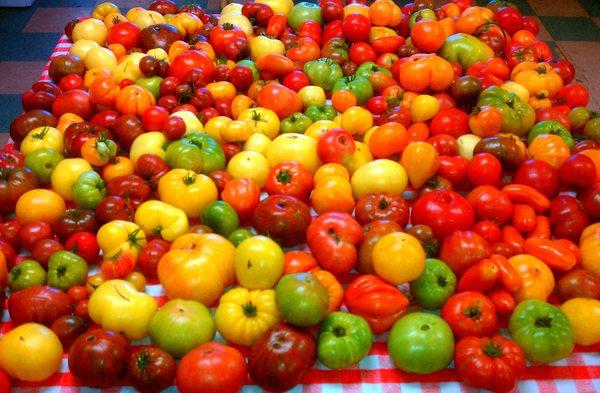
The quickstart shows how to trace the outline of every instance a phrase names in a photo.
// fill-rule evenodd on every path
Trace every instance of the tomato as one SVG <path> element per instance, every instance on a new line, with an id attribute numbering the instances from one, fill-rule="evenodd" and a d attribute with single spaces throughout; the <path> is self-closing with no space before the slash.
<path id="1" fill-rule="evenodd" d="M 15 325 L 31 322 L 39 323 L 48 326 L 61 316 L 69 314 L 72 306 L 69 298 L 65 293 L 58 289 L 40 285 L 35 285 L 18 291 L 11 285 L 13 292 L 8 301 L 8 310 L 12 320 Z M 11 280 L 14 276 L 15 271 L 20 266 L 27 263 L 23 262 L 11 270 Z"/>
<path id="2" fill-rule="evenodd" d="M 552 197 L 556 195 L 558 191 L 559 179 L 557 170 L 549 164 L 544 161 L 538 160 L 526 160 L 520 164 L 513 178 L 513 183 L 524 184 L 532 187 L 539 191 L 548 197 Z"/>
<path id="3" fill-rule="evenodd" d="M 19 222 L 24 224 L 36 221 L 42 221 L 53 222 L 66 212 L 65 202 L 58 193 L 48 190 L 38 189 L 26 192 L 18 199 L 15 209 L 15 213 Z"/>
<path id="4" fill-rule="evenodd" d="M 183 393 L 195 393 L 199 391 L 210 393 L 234 393 L 240 390 L 244 384 L 247 372 L 245 359 L 239 351 L 231 347 L 214 342 L 210 342 L 197 347 L 182 358 L 177 370 L 176 384 L 178 389 Z"/>
<path id="5" fill-rule="evenodd" d="M 202 71 L 202 77 L 205 82 L 210 80 L 215 68 L 213 61 L 204 53 L 197 50 L 186 50 L 174 58 L 169 69 L 169 75 L 177 78 L 182 81 L 185 80 L 190 70 L 197 68 Z"/>
<path id="6" fill-rule="evenodd" d="M 406 171 L 399 163 L 386 159 L 379 159 L 367 163 L 359 167 L 352 176 L 351 181 L 353 193 L 356 199 L 370 193 L 384 192 L 393 195 L 401 195 L 405 188 L 408 182 Z"/>
<path id="7" fill-rule="evenodd" d="M 509 262 L 518 272 L 523 282 L 523 286 L 518 291 L 513 294 L 513 296 L 517 302 L 527 299 L 536 299 L 545 301 L 553 290 L 555 285 L 554 276 L 552 272 L 547 265 L 536 257 L 524 254 L 520 254 L 510 258 Z"/>
<path id="8" fill-rule="evenodd" d="M 304 201 L 307 200 L 313 185 L 313 176 L 302 164 L 292 161 L 279 163 L 271 168 L 265 187 L 265 191 L 271 195 L 275 195 L 279 194 L 292 196 Z"/>
<path id="9" fill-rule="evenodd" d="M 574 298 L 591 298 L 600 300 L 600 276 L 599 276 L 592 272 L 584 269 L 576 269 L 561 277 L 557 284 L 557 289 L 560 299 L 564 301 Z"/>
<path id="10" fill-rule="evenodd" d="M 425 252 L 419 241 L 414 237 L 408 234 L 401 232 L 393 232 L 384 236 L 375 244 L 372 255 L 375 272 L 387 281 L 397 285 L 411 281 L 419 277 L 425 267 Z"/>
<path id="11" fill-rule="evenodd" d="M 437 237 L 441 238 L 445 237 L 455 230 L 464 230 L 468 229 L 474 224 L 475 216 L 475 211 L 465 198 L 453 191 L 445 190 L 432 192 L 420 197 L 414 205 L 412 213 L 412 222 L 415 224 L 424 224 L 430 226 Z"/>
<path id="12" fill-rule="evenodd" d="M 423 19 L 414 24 L 410 33 L 411 39 L 415 47 L 422 52 L 430 53 L 435 52 L 443 46 L 446 36 L 443 27 L 437 20 L 433 20 Z"/>
<path id="13" fill-rule="evenodd" d="M 354 13 L 344 17 L 342 27 L 343 32 L 344 36 L 348 41 L 353 42 L 367 42 L 369 39 L 371 24 L 369 18 L 363 15 Z"/>
<path id="14" fill-rule="evenodd" d="M 358 222 L 362 225 L 378 220 L 389 220 L 398 223 L 402 228 L 408 223 L 409 214 L 408 207 L 405 201 L 399 196 L 394 196 L 381 193 L 366 194 L 357 201 L 355 209 L 355 215 Z"/>
<path id="15" fill-rule="evenodd" d="M 480 293 L 472 291 L 467 291 L 454 295 L 448 299 L 441 311 L 441 317 L 449 324 L 458 339 L 470 336 L 483 337 L 493 335 L 497 329 L 497 316 L 495 307 L 491 300 L 484 295 Z"/>
<path id="16" fill-rule="evenodd" d="M 233 179 L 228 181 L 227 181 L 221 194 L 221 198 L 232 206 L 236 211 L 240 219 L 244 220 L 250 218 L 259 202 L 260 194 L 260 190 L 252 179 Z"/>
<path id="17" fill-rule="evenodd" d="M 279 119 L 283 119 L 301 110 L 302 105 L 299 97 L 296 92 L 280 84 L 269 84 L 262 88 L 259 92 L 256 99 L 259 106 L 270 109 L 276 113 Z"/>
<path id="18" fill-rule="evenodd" d="M 234 265 L 238 282 L 244 287 L 250 289 L 266 289 L 274 287 L 282 274 L 284 263 L 284 255 L 282 250 L 274 241 L 267 237 L 263 236 L 253 236 L 241 242 L 236 249 L 234 256 Z"/>
<path id="19" fill-rule="evenodd" d="M 485 185 L 474 188 L 467 196 L 467 201 L 474 207 L 476 217 L 479 219 L 489 220 L 501 225 L 511 219 L 513 213 L 514 207 L 511 201 L 507 195 L 496 188 L 488 185 Z"/>
<path id="20" fill-rule="evenodd" d="M 177 366 L 173 358 L 165 351 L 159 348 L 148 346 L 142 346 L 136 348 L 132 351 L 128 362 L 127 371 L 128 378 L 132 385 L 138 390 L 153 393 L 157 393 L 171 385 L 175 379 Z"/>
<path id="21" fill-rule="evenodd" d="M 578 242 L 581 234 L 584 229 L 590 222 L 589 218 L 579 200 L 569 195 L 559 195 L 551 201 L 550 214 L 550 222 L 552 226 L 554 235 L 559 238 L 565 238 L 574 242 Z"/>
<path id="22" fill-rule="evenodd" d="M 48 222 L 44 221 L 33 221 L 25 223 L 20 227 L 19 234 L 19 244 L 23 247 L 29 251 L 31 251 L 36 243 L 41 240 L 50 239 L 53 237 L 53 233 L 52 226 Z"/>

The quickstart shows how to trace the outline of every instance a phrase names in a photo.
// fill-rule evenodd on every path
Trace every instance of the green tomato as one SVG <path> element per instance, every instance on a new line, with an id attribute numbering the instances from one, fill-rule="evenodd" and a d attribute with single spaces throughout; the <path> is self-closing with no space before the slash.
<path id="1" fill-rule="evenodd" d="M 454 340 L 452 331 L 446 322 L 436 315 L 420 312 L 409 314 L 399 319 L 394 325 L 388 336 L 388 351 L 396 367 L 404 371 L 420 374 L 429 374 L 446 368 L 452 360 L 454 352 Z"/>
<path id="2" fill-rule="evenodd" d="M 535 122 L 535 112 L 529 104 L 524 102 L 515 94 L 497 86 L 491 86 L 483 91 L 478 97 L 477 106 L 481 107 L 487 105 L 497 108 L 502 113 L 502 122 L 501 131 L 507 133 L 512 133 L 521 137 L 526 136 Z"/>
<path id="3" fill-rule="evenodd" d="M 411 294 L 416 298 L 417 302 L 424 308 L 432 310 L 440 309 L 448 298 L 455 292 L 457 281 L 456 276 L 446 263 L 438 259 L 431 258 L 426 260 L 425 268 L 420 276 L 415 280 L 410 283 Z"/>
<path id="4" fill-rule="evenodd" d="M 509 321 L 509 330 L 513 339 L 522 347 L 528 360 L 534 363 L 543 364 L 553 362 L 568 357 L 574 348 L 575 340 L 575 333 L 571 326 L 567 317 L 560 308 L 539 300 L 525 300 L 517 305 Z"/>
<path id="5" fill-rule="evenodd" d="M 458 62 L 462 67 L 465 70 L 472 66 L 476 62 L 485 60 L 494 57 L 494 52 L 487 44 L 475 37 L 464 33 L 456 33 L 446 38 L 445 42 L 441 49 L 439 50 L 438 55 L 446 60 L 450 62 Z"/>
<path id="6" fill-rule="evenodd" d="M 292 29 L 297 30 L 301 23 L 307 20 L 312 20 L 316 22 L 320 25 L 322 24 L 322 20 L 321 7 L 317 4 L 306 2 L 300 2 L 294 6 L 291 10 L 288 15 L 288 23 Z"/>
<path id="7" fill-rule="evenodd" d="M 416 22 L 424 20 L 436 20 L 437 18 L 434 10 L 433 10 L 429 8 L 426 8 L 418 10 L 416 12 L 412 13 L 409 19 L 408 25 L 409 29 L 413 29 L 412 28 Z"/>
<path id="8" fill-rule="evenodd" d="M 600 117 L 596 117 L 587 121 L 583 129 L 583 135 L 584 135 L 593 140 L 597 142 L 600 142 Z"/>
<path id="9" fill-rule="evenodd" d="M 210 227 L 217 233 L 225 237 L 227 237 L 239 227 L 239 218 L 234 208 L 228 203 L 221 200 L 211 202 L 205 207 L 201 214 L 201 223 Z"/>
<path id="10" fill-rule="evenodd" d="M 150 92 L 157 100 L 160 96 L 160 84 L 163 79 L 159 76 L 155 76 L 151 77 L 143 77 L 136 80 L 135 84 L 140 86 L 144 88 Z"/>
<path id="11" fill-rule="evenodd" d="M 25 260 L 14 266 L 10 271 L 8 275 L 8 283 L 10 288 L 13 292 L 37 285 L 42 285 L 46 283 L 46 272 L 42 266 L 37 262 L 33 260 Z"/>
<path id="12" fill-rule="evenodd" d="M 73 190 L 74 200 L 77 205 L 78 206 L 85 209 L 95 209 L 102 200 L 107 194 L 107 190 L 104 181 L 98 173 L 94 171 L 88 171 L 80 174 L 73 186 Z"/>
<path id="13" fill-rule="evenodd" d="M 363 77 L 367 79 L 375 72 L 380 72 L 390 77 L 392 77 L 391 71 L 383 67 L 379 66 L 373 62 L 369 61 L 360 65 L 355 72 L 354 75 Z"/>
<path id="14" fill-rule="evenodd" d="M 254 81 L 258 80 L 260 78 L 260 74 L 258 69 L 256 66 L 255 62 L 249 59 L 245 59 L 237 62 L 237 65 L 245 66 L 249 68 L 252 72 Z"/>
<path id="15" fill-rule="evenodd" d="M 339 64 L 333 60 L 328 58 L 321 58 L 316 60 L 310 61 L 303 66 L 303 70 L 311 82 L 312 85 L 319 86 L 326 91 L 331 91 L 336 81 L 343 77 L 343 72 Z"/>
<path id="16" fill-rule="evenodd" d="M 344 368 L 357 363 L 367 355 L 372 345 L 373 339 L 373 335 L 367 322 L 361 317 L 353 314 L 342 312 L 333 312 L 326 317 L 322 322 L 318 337 L 318 357 L 319 361 L 329 368 L 336 369 Z"/>
<path id="17" fill-rule="evenodd" d="M 49 184 L 51 176 L 57 164 L 64 159 L 63 155 L 55 150 L 50 148 L 42 148 L 33 151 L 25 157 L 25 162 L 24 160 L 25 167 L 29 168 L 36 176 L 41 184 Z"/>
<path id="18" fill-rule="evenodd" d="M 197 173 L 201 173 L 203 168 L 203 160 L 200 151 L 200 147 L 190 141 L 190 140 L 184 138 L 177 141 L 170 143 L 166 150 L 165 156 L 165 160 L 171 169 L 180 168 L 191 170 Z"/>
<path id="19" fill-rule="evenodd" d="M 202 303 L 190 300 L 176 299 L 170 301 L 165 304 L 155 313 L 150 322 L 148 329 L 149 335 L 153 343 L 176 358 L 180 358 L 190 351 L 194 348 L 213 339 L 215 334 L 215 324 L 210 312 Z"/>
<path id="20" fill-rule="evenodd" d="M 184 138 L 199 148 L 203 164 L 203 168 L 202 169 L 203 173 L 207 174 L 216 170 L 221 170 L 225 168 L 225 162 L 226 160 L 224 152 L 217 141 L 206 133 L 195 132 L 184 136 Z"/>
<path id="21" fill-rule="evenodd" d="M 309 105 L 304 114 L 314 122 L 320 120 L 333 120 L 337 116 L 337 112 L 332 106 L 328 104 L 322 105 Z"/>
<path id="22" fill-rule="evenodd" d="M 304 114 L 300 112 L 295 112 L 287 118 L 282 121 L 280 125 L 280 129 L 281 133 L 296 133 L 303 134 L 313 122 L 309 117 Z"/>
<path id="23" fill-rule="evenodd" d="M 249 238 L 255 236 L 255 235 L 250 229 L 246 228 L 239 228 L 235 230 L 228 236 L 228 239 L 233 245 L 237 247 L 240 243 Z"/>
<path id="24" fill-rule="evenodd" d="M 278 283 L 275 289 L 275 299 L 278 308 L 285 320 L 291 324 L 303 327 L 318 325 L 323 319 L 327 312 L 329 301 L 329 296 L 326 289 L 315 276 L 310 273 L 297 273 L 283 276 Z"/>
<path id="25" fill-rule="evenodd" d="M 537 136 L 545 134 L 554 134 L 560 136 L 563 140 L 570 148 L 574 148 L 574 141 L 572 136 L 568 129 L 561 123 L 551 120 L 544 120 L 546 121 L 541 121 L 534 125 L 530 131 L 528 137 L 528 144 L 530 145 Z"/>
<path id="26" fill-rule="evenodd" d="M 568 115 L 568 119 L 571 125 L 573 130 L 581 130 L 586 124 L 590 118 L 590 113 L 587 108 L 583 107 L 575 107 L 570 111 Z"/>
<path id="27" fill-rule="evenodd" d="M 52 254 L 48 262 L 48 270 L 47 281 L 48 285 L 66 292 L 70 287 L 77 285 L 85 285 L 87 278 L 88 266 L 85 260 L 78 255 L 72 252 L 61 250 Z"/>
<path id="28" fill-rule="evenodd" d="M 332 92 L 334 93 L 340 90 L 350 90 L 355 96 L 359 105 L 365 104 L 373 95 L 373 88 L 369 80 L 361 76 L 354 76 L 354 75 L 338 79 L 335 83 L 333 87 Z"/>

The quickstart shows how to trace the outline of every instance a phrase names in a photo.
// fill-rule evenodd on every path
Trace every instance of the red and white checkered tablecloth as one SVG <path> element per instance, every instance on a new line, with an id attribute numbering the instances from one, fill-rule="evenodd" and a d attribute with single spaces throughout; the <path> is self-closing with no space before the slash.
<path id="1" fill-rule="evenodd" d="M 412 392 L 451 393 L 477 391 L 461 382 L 452 365 L 447 369 L 427 376 L 421 376 L 402 372 L 395 368 L 387 353 L 386 336 L 382 335 L 377 337 L 368 356 L 355 366 L 344 370 L 330 370 L 317 363 L 305 376 L 301 385 L 295 387 L 291 392 L 298 393 L 382 393 Z M 521 392 L 538 392 L 542 393 L 565 392 L 600 392 L 600 344 L 592 347 L 576 347 L 574 353 L 568 358 L 545 366 L 528 366 L 517 389 Z M 57 393 L 94 392 L 117 393 L 136 392 L 133 388 L 126 386 L 119 386 L 101 390 L 79 387 L 76 380 L 68 371 L 67 356 L 65 355 L 59 372 L 47 380 L 39 383 L 16 382 L 13 392 L 20 393 Z M 146 292 L 156 298 L 160 306 L 166 301 L 161 285 L 148 285 Z M 54 50 L 51 58 L 68 52 L 70 45 L 66 37 L 62 36 Z M 7 310 L 3 310 L 2 318 L 0 322 L 0 335 L 9 331 L 12 327 Z M 262 390 L 255 385 L 246 385 L 242 392 L 257 392 Z M 48 63 L 39 79 L 48 80 Z M 171 387 L 166 392 L 177 392 L 176 387 Z M 34 354 L 40 356 L 44 354 Z"/>

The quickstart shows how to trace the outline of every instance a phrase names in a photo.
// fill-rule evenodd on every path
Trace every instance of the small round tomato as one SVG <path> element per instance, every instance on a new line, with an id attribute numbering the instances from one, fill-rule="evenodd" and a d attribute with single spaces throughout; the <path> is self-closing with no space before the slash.
<path id="1" fill-rule="evenodd" d="M 65 201 L 60 195 L 50 190 L 40 189 L 34 189 L 23 194 L 18 200 L 16 205 L 15 212 L 17 219 L 23 224 L 36 221 L 41 221 L 54 222 L 65 213 L 66 209 Z"/>
<path id="2" fill-rule="evenodd" d="M 472 291 L 466 291 L 452 296 L 446 302 L 441 311 L 441 316 L 450 326 L 455 336 L 459 339 L 469 336 L 484 337 L 493 335 L 497 330 L 497 315 L 495 307 L 492 301 L 484 295 L 480 293 Z"/>
<path id="3" fill-rule="evenodd" d="M 374 268 L 376 273 L 387 281 L 395 285 L 399 285 L 414 280 L 420 276 L 425 267 L 425 252 L 420 242 L 414 237 L 408 234 L 401 232 L 392 232 L 382 237 L 374 246 L 372 255 Z"/>
<path id="4" fill-rule="evenodd" d="M 237 280 L 242 287 L 249 289 L 266 289 L 273 288 L 281 276 L 283 271 L 284 263 L 284 254 L 280 246 L 268 237 L 264 236 L 254 236 L 241 242 L 235 251 L 234 258 L 235 271 Z"/>
<path id="5" fill-rule="evenodd" d="M 502 168 L 502 164 L 496 157 L 488 153 L 480 153 L 475 155 L 471 161 L 467 164 L 467 176 L 470 182 L 475 186 L 484 185 L 488 184 L 497 186 L 501 184 Z"/>

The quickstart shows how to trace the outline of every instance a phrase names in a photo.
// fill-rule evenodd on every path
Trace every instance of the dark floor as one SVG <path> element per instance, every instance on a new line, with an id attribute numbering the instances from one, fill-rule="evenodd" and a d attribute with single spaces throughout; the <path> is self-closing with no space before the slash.
<path id="1" fill-rule="evenodd" d="M 103 0 L 36 0 L 33 6 L 25 8 L 0 8 L 0 133 L 6 133 L 11 120 L 21 112 L 20 95 L 38 78 L 58 39 L 66 22 L 75 17 L 90 14 L 95 4 Z M 589 108 L 600 109 L 600 75 L 598 63 L 600 62 L 600 0 L 515 0 L 524 15 L 532 15 L 539 19 L 542 27 L 539 36 L 543 40 L 548 41 L 558 55 L 568 58 L 575 64 L 578 79 L 590 89 L 591 95 Z M 152 0 L 113 0 L 122 10 L 137 6 L 147 7 Z M 214 13 L 218 13 L 218 0 L 193 1 Z M 191 1 L 177 0 L 180 5 Z"/>

